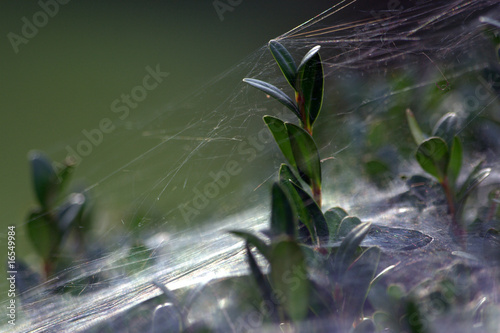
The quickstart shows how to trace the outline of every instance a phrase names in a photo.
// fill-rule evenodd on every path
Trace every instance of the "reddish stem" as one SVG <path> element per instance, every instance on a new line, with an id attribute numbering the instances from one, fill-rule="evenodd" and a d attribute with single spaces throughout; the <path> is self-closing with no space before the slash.
<path id="1" fill-rule="evenodd" d="M 464 228 L 460 225 L 460 221 L 458 221 L 457 207 L 455 202 L 453 193 L 446 175 L 441 183 L 441 185 L 445 193 L 451 217 L 452 217 L 452 225 L 451 227 L 454 234 L 462 245 L 464 245 L 464 241 L 465 232 Z"/>

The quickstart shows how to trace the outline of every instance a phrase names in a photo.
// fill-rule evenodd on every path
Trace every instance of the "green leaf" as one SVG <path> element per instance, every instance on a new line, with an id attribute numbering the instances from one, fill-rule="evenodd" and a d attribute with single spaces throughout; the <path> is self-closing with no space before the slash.
<path id="1" fill-rule="evenodd" d="M 272 295 L 271 288 L 267 280 L 262 272 L 259 267 L 250 249 L 248 241 L 245 246 L 247 252 L 247 256 L 251 272 L 255 280 L 260 291 L 261 295 L 264 300 L 270 300 Z"/>
<path id="2" fill-rule="evenodd" d="M 343 209 L 339 207 L 335 207 L 326 211 L 324 215 L 328 226 L 329 232 L 329 242 L 332 243 L 336 241 L 339 227 L 342 220 L 342 219 L 348 215 L 346 211 Z"/>
<path id="3" fill-rule="evenodd" d="M 290 140 L 285 122 L 277 118 L 267 115 L 262 118 L 266 124 L 271 132 L 282 153 L 290 164 L 292 166 L 296 169 L 296 164 L 292 150 Z"/>
<path id="4" fill-rule="evenodd" d="M 309 296 L 311 288 L 307 275 L 307 268 L 304 255 L 301 250 L 300 246 L 296 242 L 289 240 L 284 240 L 275 244 L 272 249 L 270 261 L 271 273 L 270 273 L 273 289 L 277 295 L 281 295 L 282 305 L 289 318 L 293 321 L 299 321 L 304 319 L 307 315 L 309 304 Z"/>
<path id="5" fill-rule="evenodd" d="M 304 104 L 305 119 L 307 119 L 309 127 L 312 127 L 320 112 L 323 100 L 324 88 L 324 77 L 323 68 L 319 52 L 320 46 L 314 46 L 303 58 L 297 70 L 297 76 L 296 89 L 300 99 Z"/>
<path id="6" fill-rule="evenodd" d="M 352 264 L 356 257 L 356 251 L 359 246 L 368 233 L 371 225 L 371 223 L 367 222 L 361 224 L 356 227 L 345 237 L 336 253 L 333 266 L 333 272 L 337 282 L 341 283 L 346 272 L 349 266 Z"/>
<path id="7" fill-rule="evenodd" d="M 62 206 L 59 210 L 57 214 L 58 226 L 61 231 L 65 233 L 69 231 L 72 226 L 73 222 L 80 216 L 84 207 L 86 198 L 83 194 L 79 193 L 72 193 L 68 198 L 68 199 Z"/>
<path id="8" fill-rule="evenodd" d="M 50 160 L 42 152 L 34 151 L 29 153 L 29 159 L 30 161 L 34 188 L 37 198 L 41 206 L 49 210 L 56 199 L 59 186 L 59 180 L 55 170 Z"/>
<path id="9" fill-rule="evenodd" d="M 448 148 L 444 140 L 440 138 L 436 137 L 431 137 L 431 138 L 424 140 L 419 146 L 416 154 L 416 158 L 421 167 L 427 172 L 438 179 L 439 182 L 443 182 L 444 178 L 446 175 L 449 159 L 449 155 Z"/>
<path id="10" fill-rule="evenodd" d="M 355 316 L 359 318 L 362 314 L 363 305 L 370 289 L 371 283 L 377 269 L 381 253 L 380 249 L 376 247 L 371 247 L 362 253 L 348 269 L 344 278 L 343 291 L 345 296 L 344 301 L 344 312 Z"/>
<path id="11" fill-rule="evenodd" d="M 243 239 L 250 244 L 256 247 L 259 252 L 269 261 L 270 251 L 270 246 L 266 244 L 266 243 L 256 236 L 248 232 L 240 230 L 231 230 L 228 232 Z"/>
<path id="12" fill-rule="evenodd" d="M 289 52 L 288 52 L 284 46 L 275 40 L 271 40 L 268 45 L 271 52 L 274 58 L 281 70 L 283 74 L 291 86 L 295 89 L 296 76 L 297 70 L 296 64 L 293 58 Z"/>
<path id="13" fill-rule="evenodd" d="M 422 317 L 422 314 L 417 304 L 413 300 L 409 300 L 407 304 L 406 309 L 406 314 L 404 318 L 410 328 L 410 332 L 415 333 L 425 332 L 424 331 L 426 325 L 425 318 Z"/>
<path id="14" fill-rule="evenodd" d="M 433 130 L 432 135 L 433 136 L 442 138 L 450 148 L 452 144 L 457 131 L 458 119 L 455 113 L 450 112 L 441 117 L 436 124 Z"/>
<path id="15" fill-rule="evenodd" d="M 296 188 L 298 187 L 288 180 L 281 179 L 280 183 L 289 196 L 292 201 L 301 224 L 298 224 L 300 227 L 302 223 L 307 229 L 313 243 L 317 243 L 317 236 L 313 226 L 313 213 L 310 211 L 315 209 L 313 208 L 308 208 L 308 205 L 312 205 L 313 199 L 304 191 L 302 189 L 301 196 Z M 304 201 L 301 197 L 305 197 L 308 196 Z M 298 234 L 303 235 L 304 232 Z"/>
<path id="16" fill-rule="evenodd" d="M 52 256 L 59 246 L 62 238 L 62 235 L 57 226 L 49 217 L 48 213 L 46 213 L 39 211 L 35 211 L 29 215 L 27 223 L 27 233 L 30 240 L 37 253 L 45 260 L 53 260 Z"/>
<path id="17" fill-rule="evenodd" d="M 296 219 L 296 215 L 292 206 L 291 205 L 287 195 L 278 183 L 274 183 L 272 189 L 272 202 L 271 225 L 271 231 L 273 236 L 287 235 L 293 239 L 295 239 L 297 230 L 298 223 Z"/>
<path id="18" fill-rule="evenodd" d="M 457 194 L 457 201 L 463 203 L 472 190 L 478 186 L 482 181 L 488 177 L 491 172 L 491 168 L 482 168 L 484 161 L 480 161 L 471 172 L 461 187 Z"/>
<path id="19" fill-rule="evenodd" d="M 301 198 L 301 201 L 305 207 L 314 227 L 316 234 L 320 239 L 324 239 L 328 238 L 329 234 L 328 224 L 327 226 L 326 220 L 321 210 L 314 199 L 306 192 L 300 187 L 292 183 L 292 185 Z"/>
<path id="20" fill-rule="evenodd" d="M 414 115 L 410 109 L 407 109 L 406 112 L 407 119 L 411 133 L 416 144 L 419 145 L 427 138 L 421 130 L 416 120 Z"/>
<path id="21" fill-rule="evenodd" d="M 347 216 L 342 219 L 337 232 L 337 240 L 348 235 L 353 229 L 362 223 L 360 219 L 356 217 L 352 216 Z"/>
<path id="22" fill-rule="evenodd" d="M 462 164 L 463 152 L 461 141 L 457 136 L 455 136 L 451 147 L 449 163 L 447 172 L 449 181 L 453 189 L 455 189 L 456 182 L 458 178 L 461 168 Z"/>
<path id="23" fill-rule="evenodd" d="M 279 174 L 279 178 L 280 180 L 289 181 L 302 188 L 302 186 L 300 182 L 296 177 L 293 172 L 288 165 L 284 164 L 281 164 L 280 167 Z"/>
<path id="24" fill-rule="evenodd" d="M 318 237 L 326 239 L 329 235 L 328 226 L 325 218 L 321 210 L 313 198 L 298 185 L 288 180 L 281 179 L 280 184 L 291 200 L 298 216 L 300 221 L 305 225 L 311 236 L 313 244 L 318 242 Z"/>
<path id="25" fill-rule="evenodd" d="M 285 123 L 289 135 L 290 143 L 297 169 L 301 178 L 312 187 L 321 188 L 321 167 L 319 154 L 315 143 L 311 135 L 301 128 L 300 127 L 290 123 Z"/>
<path id="26" fill-rule="evenodd" d="M 273 85 L 263 81 L 257 79 L 245 78 L 243 81 L 271 96 L 284 105 L 294 113 L 300 120 L 300 113 L 296 105 L 292 99 L 287 95 L 279 89 Z"/>

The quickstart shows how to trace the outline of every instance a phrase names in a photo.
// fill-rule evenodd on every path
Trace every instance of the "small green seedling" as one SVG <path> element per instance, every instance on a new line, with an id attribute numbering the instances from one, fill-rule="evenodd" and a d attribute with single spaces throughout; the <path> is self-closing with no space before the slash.
<path id="1" fill-rule="evenodd" d="M 34 190 L 39 206 L 30 212 L 27 219 L 27 235 L 38 254 L 42 258 L 45 277 L 49 277 L 55 270 L 63 246 L 72 231 L 76 232 L 77 243 L 83 243 L 82 231 L 89 230 L 90 216 L 88 209 L 88 197 L 82 193 L 72 193 L 66 196 L 64 190 L 67 185 L 74 166 L 70 161 L 56 167 L 47 156 L 40 152 L 36 151 L 29 154 Z"/>
<path id="2" fill-rule="evenodd" d="M 462 165 L 462 158 L 463 152 L 461 140 L 456 134 L 458 121 L 455 113 L 448 113 L 441 118 L 436 124 L 430 137 L 426 136 L 421 130 L 411 110 L 407 109 L 406 113 L 409 126 L 414 140 L 418 146 L 416 154 L 416 158 L 422 169 L 435 178 L 442 187 L 445 193 L 448 205 L 449 212 L 452 217 L 452 226 L 453 230 L 457 236 L 463 236 L 462 215 L 465 203 L 469 195 L 491 172 L 491 168 L 483 168 L 483 161 L 479 162 L 473 169 L 462 184 L 458 186 L 457 181 Z"/>
<path id="3" fill-rule="evenodd" d="M 312 136 L 314 123 L 318 117 L 323 102 L 324 84 L 323 68 L 319 52 L 320 46 L 313 47 L 303 58 L 298 67 L 291 55 L 284 46 L 272 39 L 269 43 L 269 49 L 286 79 L 295 92 L 295 101 L 274 85 L 257 79 L 245 78 L 243 81 L 271 96 L 284 105 L 296 115 L 299 120 L 301 127 L 270 116 L 264 116 L 264 121 L 269 128 L 279 147 L 288 162 L 296 171 L 302 180 L 309 185 L 314 199 L 321 208 L 321 165 L 317 147 Z"/>

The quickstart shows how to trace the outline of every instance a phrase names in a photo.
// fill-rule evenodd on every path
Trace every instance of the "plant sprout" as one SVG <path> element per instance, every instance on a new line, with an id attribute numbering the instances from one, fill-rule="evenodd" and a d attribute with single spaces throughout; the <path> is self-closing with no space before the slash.
<path id="1" fill-rule="evenodd" d="M 298 67 L 291 55 L 284 46 L 272 39 L 268 44 L 271 52 L 287 81 L 294 90 L 295 94 L 295 102 L 287 95 L 274 85 L 257 79 L 245 78 L 243 81 L 271 96 L 284 105 L 296 115 L 299 120 L 301 127 L 290 123 L 284 122 L 277 118 L 270 116 L 264 116 L 264 121 L 269 128 L 283 154 L 289 163 L 298 173 L 301 179 L 310 186 L 313 197 L 317 204 L 321 208 L 321 166 L 317 147 L 312 136 L 314 123 L 319 115 L 323 101 L 324 85 L 323 67 L 319 53 L 320 46 L 313 47 L 303 58 Z"/>
<path id="2" fill-rule="evenodd" d="M 27 234 L 32 244 L 43 261 L 43 270 L 46 277 L 54 273 L 58 259 L 65 241 L 70 235 L 73 230 L 77 231 L 78 242 L 82 243 L 83 239 L 79 226 L 86 230 L 90 222 L 90 217 L 88 213 L 88 199 L 83 193 L 72 193 L 64 198 L 64 191 L 74 167 L 70 161 L 66 161 L 65 164 L 55 167 L 48 157 L 40 152 L 36 151 L 29 154 L 34 190 L 39 206 L 30 212 L 27 219 Z"/>
<path id="3" fill-rule="evenodd" d="M 244 79 L 245 82 L 265 92 L 286 106 L 298 117 L 301 127 L 270 116 L 264 116 L 264 120 L 289 164 L 282 164 L 279 171 L 279 180 L 272 185 L 272 207 L 269 230 L 265 233 L 270 237 L 270 243 L 246 231 L 234 230 L 230 233 L 244 239 L 250 271 L 258 287 L 263 300 L 271 300 L 276 295 L 282 295 L 277 318 L 270 318 L 274 323 L 297 322 L 313 316 L 332 314 L 348 327 L 353 328 L 353 322 L 358 324 L 355 332 L 371 331 L 374 326 L 371 320 L 363 321 L 362 310 L 369 290 L 374 282 L 380 256 L 380 248 L 374 247 L 361 251 L 359 246 L 370 230 L 371 223 L 362 223 L 358 218 L 350 216 L 341 208 L 335 206 L 324 214 L 321 210 L 321 168 L 318 150 L 312 137 L 313 125 L 319 114 L 322 105 L 324 78 L 318 46 L 312 48 L 304 57 L 298 68 L 289 52 L 275 40 L 269 42 L 269 48 L 287 81 L 295 91 L 295 102 L 274 85 L 255 79 Z M 265 276 L 251 250 L 254 246 L 269 264 L 270 272 Z M 326 285 L 319 285 L 312 280 L 310 274 L 315 268 L 327 276 L 329 281 Z M 301 181 L 295 176 L 294 169 L 299 175 L 301 180 L 310 186 L 312 197 L 302 186 Z M 331 244 L 342 241 L 338 248 L 324 247 L 326 243 Z M 316 251 L 308 245 L 316 246 Z M 288 282 L 293 279 L 293 285 Z"/>
<path id="4" fill-rule="evenodd" d="M 436 124 L 430 137 L 424 134 L 421 130 L 411 110 L 407 109 L 406 114 L 410 130 L 414 140 L 418 146 L 416 154 L 416 158 L 422 169 L 435 178 L 442 187 L 446 197 L 449 211 L 452 218 L 452 229 L 457 236 L 463 236 L 464 228 L 460 225 L 462 222 L 462 215 L 465 203 L 469 195 L 491 172 L 491 168 L 483 168 L 484 161 L 480 161 L 471 171 L 464 182 L 459 186 L 457 182 L 462 165 L 462 160 L 463 150 L 461 141 L 456 134 L 458 121 L 455 113 L 448 113 L 441 118 Z"/>

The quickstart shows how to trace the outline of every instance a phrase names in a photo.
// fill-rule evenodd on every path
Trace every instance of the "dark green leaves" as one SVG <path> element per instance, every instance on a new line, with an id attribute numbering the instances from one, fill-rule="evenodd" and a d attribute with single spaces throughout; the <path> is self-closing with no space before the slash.
<path id="1" fill-rule="evenodd" d="M 275 183 L 272 188 L 272 202 L 271 225 L 271 232 L 273 236 L 287 235 L 293 239 L 296 237 L 297 223 L 295 212 L 292 205 L 291 205 L 287 195 L 283 190 L 278 183 Z"/>
<path id="2" fill-rule="evenodd" d="M 296 78 L 297 68 L 294 60 L 291 55 L 286 49 L 285 47 L 275 40 L 271 40 L 268 45 L 271 52 L 274 58 L 281 70 L 283 74 L 291 86 L 291 87 L 295 89 Z"/>
<path id="3" fill-rule="evenodd" d="M 295 168 L 300 176 L 312 189 L 314 195 L 315 189 L 321 190 L 321 166 L 319 154 L 314 140 L 308 132 L 293 124 L 284 122 L 274 117 L 268 116 L 264 116 L 264 121 L 268 126 L 279 147 L 291 166 Z M 291 172 L 286 171 L 289 175 L 293 175 Z M 316 202 L 320 205 L 319 201 Z"/>
<path id="4" fill-rule="evenodd" d="M 342 281 L 343 277 L 346 272 L 348 267 L 352 264 L 356 257 L 356 251 L 359 246 L 368 233 L 371 225 L 371 224 L 367 222 L 361 224 L 356 227 L 345 237 L 340 246 L 335 256 L 335 260 L 333 270 L 334 275 L 337 281 Z"/>
<path id="5" fill-rule="evenodd" d="M 290 54 L 283 45 L 273 39 L 269 44 L 269 48 L 281 71 L 288 82 L 295 92 L 295 102 L 278 88 L 271 84 L 255 79 L 244 78 L 243 81 L 273 97 L 292 111 L 298 118 L 307 132 L 312 134 L 312 127 L 320 112 L 322 105 L 324 90 L 324 77 L 323 68 L 319 52 L 320 46 L 313 47 L 304 57 L 298 67 Z"/>
<path id="6" fill-rule="evenodd" d="M 62 235 L 57 226 L 51 219 L 48 213 L 44 213 L 40 211 L 35 211 L 28 216 L 27 229 L 27 233 L 30 240 L 39 255 L 46 261 L 50 260 L 55 250 L 59 247 L 62 237 Z"/>
<path id="7" fill-rule="evenodd" d="M 319 154 L 317 150 L 316 145 L 313 139 L 306 131 L 295 125 L 286 122 L 286 126 L 288 133 L 291 147 L 294 158 L 299 174 L 304 181 L 311 186 L 320 186 L 321 182 L 321 168 Z"/>
<path id="8" fill-rule="evenodd" d="M 484 161 L 480 161 L 476 166 L 471 172 L 461 187 L 457 194 L 457 198 L 458 202 L 464 201 L 470 192 L 479 185 L 482 181 L 488 177 L 491 172 L 491 168 L 482 168 Z"/>
<path id="9" fill-rule="evenodd" d="M 306 120 L 306 129 L 312 126 L 317 118 L 321 109 L 323 99 L 324 81 L 323 67 L 319 53 L 320 46 L 316 46 L 309 51 L 304 57 L 297 70 L 296 93 L 297 91 L 296 99 L 301 113 L 304 112 L 303 119 Z"/>
<path id="10" fill-rule="evenodd" d="M 293 154 L 289 136 L 287 128 L 285 123 L 279 119 L 271 116 L 264 116 L 263 119 L 266 124 L 271 132 L 275 140 L 283 154 L 288 161 L 292 167 L 296 167 L 295 159 Z"/>
<path id="11" fill-rule="evenodd" d="M 270 260 L 272 285 L 274 290 L 278 295 L 282 295 L 282 305 L 288 315 L 292 321 L 299 321 L 304 319 L 307 313 L 309 305 L 310 283 L 307 277 L 307 269 L 304 255 L 300 247 L 296 242 L 289 240 L 284 240 L 273 245 Z"/>
<path id="12" fill-rule="evenodd" d="M 257 79 L 245 78 L 243 81 L 273 97 L 289 109 L 296 115 L 300 118 L 300 114 L 298 109 L 293 100 L 284 93 L 279 89 L 273 85 L 263 81 Z"/>
<path id="13" fill-rule="evenodd" d="M 447 171 L 449 156 L 448 148 L 444 140 L 440 138 L 436 137 L 432 137 L 428 139 L 423 141 L 419 146 L 416 154 L 416 158 L 421 167 L 427 172 L 438 179 L 439 183 L 443 181 Z"/>
<path id="14" fill-rule="evenodd" d="M 58 189 L 59 181 L 55 170 L 51 162 L 43 153 L 36 151 L 29 153 L 29 159 L 31 166 L 32 176 L 35 193 L 39 202 L 42 207 L 49 207 L 54 203 Z"/>
<path id="15" fill-rule="evenodd" d="M 449 148 L 452 145 L 453 139 L 456 133 L 458 121 L 456 114 L 450 112 L 441 117 L 433 129 L 432 136 L 441 137 L 447 144 Z"/>

